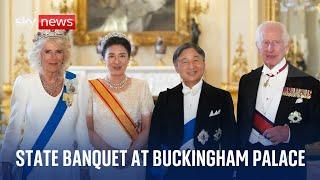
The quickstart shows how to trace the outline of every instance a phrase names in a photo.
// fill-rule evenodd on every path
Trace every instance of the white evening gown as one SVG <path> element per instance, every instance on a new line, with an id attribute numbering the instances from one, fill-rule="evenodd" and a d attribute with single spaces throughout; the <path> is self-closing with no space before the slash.
<path id="1" fill-rule="evenodd" d="M 93 91 L 92 88 L 89 94 L 88 114 L 93 116 L 93 120 L 94 128 L 95 132 L 107 143 L 113 147 L 119 149 L 128 149 L 131 143 L 131 139 L 127 133 L 123 129 L 123 128 L 115 118 L 113 114 Z M 120 102 L 126 111 L 130 116 L 136 125 L 141 125 L 141 116 L 151 116 L 154 106 L 152 96 L 149 89 L 147 82 L 142 80 L 132 78 L 131 83 L 127 89 L 119 93 L 113 93 Z M 129 166 L 125 168 L 103 167 L 99 170 L 91 167 L 91 176 L 92 180 L 108 179 L 113 180 L 145 180 L 146 167 L 133 167 Z"/>
<path id="2" fill-rule="evenodd" d="M 18 76 L 14 84 L 11 102 L 11 112 L 10 121 L 6 131 L 0 158 L 2 162 L 10 162 L 14 165 L 16 158 L 15 153 L 18 148 L 24 150 L 30 150 L 47 122 L 55 107 L 62 93 L 62 89 L 58 96 L 53 97 L 48 94 L 43 87 L 40 78 L 39 73 Z M 88 88 L 85 79 L 77 76 L 78 82 L 77 88 L 78 93 L 74 94 L 72 106 L 68 107 L 53 135 L 45 147 L 44 150 L 59 150 L 58 161 L 60 167 L 33 167 L 33 168 L 27 179 L 32 180 L 54 179 L 69 180 L 79 179 L 79 167 L 62 167 L 62 150 L 74 150 L 75 145 L 76 143 L 79 149 L 85 149 L 89 148 L 89 142 L 85 118 L 85 114 L 87 102 L 86 95 Z M 23 133 L 20 132 L 23 128 Z"/>

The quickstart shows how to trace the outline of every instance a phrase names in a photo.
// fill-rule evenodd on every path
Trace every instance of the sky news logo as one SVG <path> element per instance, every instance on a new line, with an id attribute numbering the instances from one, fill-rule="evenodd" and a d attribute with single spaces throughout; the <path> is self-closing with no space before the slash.
<path id="1" fill-rule="evenodd" d="M 40 30 L 42 29 L 51 30 L 58 29 L 71 30 L 75 30 L 76 24 L 75 19 L 75 15 L 39 15 L 38 25 L 38 29 Z"/>
<path id="2" fill-rule="evenodd" d="M 36 23 L 37 23 L 37 19 L 33 18 L 30 18 L 22 16 L 20 17 L 18 17 L 15 19 L 15 23 L 19 25 L 32 25 Z"/>

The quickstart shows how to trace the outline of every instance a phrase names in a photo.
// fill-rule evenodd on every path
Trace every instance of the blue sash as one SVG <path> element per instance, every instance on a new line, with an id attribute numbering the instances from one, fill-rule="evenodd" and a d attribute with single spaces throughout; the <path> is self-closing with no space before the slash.
<path id="1" fill-rule="evenodd" d="M 193 139 L 195 127 L 196 122 L 196 118 L 194 118 L 192 119 L 184 125 L 184 136 L 182 144 L 182 146 L 186 143 L 192 139 Z"/>
<path id="2" fill-rule="evenodd" d="M 164 180 L 164 178 L 167 173 L 168 169 L 169 168 L 162 165 L 160 166 L 155 167 L 157 166 L 149 165 L 151 166 L 150 170 L 152 175 L 152 178 L 158 180 Z M 166 151 L 170 149 L 166 146 L 165 145 L 161 145 L 161 149 L 159 149 L 163 151 L 164 150 Z M 149 152 L 152 153 L 154 152 Z"/>
<path id="3" fill-rule="evenodd" d="M 192 139 L 193 139 L 195 129 L 196 119 L 197 118 L 194 118 L 192 119 L 184 125 L 184 134 L 182 144 L 182 146 L 188 142 Z M 158 167 L 152 167 L 151 170 L 151 175 L 152 173 L 153 177 L 157 177 L 158 180 L 162 180 L 165 179 L 165 175 L 167 174 L 167 169 L 169 168 L 162 166 Z M 162 145 L 161 148 L 161 150 L 168 150 L 168 147 Z"/>
<path id="4" fill-rule="evenodd" d="M 49 119 L 34 144 L 32 148 L 33 152 L 37 151 L 38 150 L 42 151 L 45 147 L 49 141 L 55 131 L 61 120 L 67 108 L 66 102 L 63 101 L 63 93 L 66 93 L 66 87 L 64 84 L 63 91 L 63 92 L 59 99 L 59 100 Z M 36 153 L 32 153 L 31 160 L 31 166 L 24 165 L 22 175 L 22 180 L 26 180 L 28 175 L 29 175 L 33 168 L 34 157 Z M 67 71 L 66 74 L 66 78 L 68 79 L 72 79 L 76 78 L 76 75 L 72 73 Z"/>

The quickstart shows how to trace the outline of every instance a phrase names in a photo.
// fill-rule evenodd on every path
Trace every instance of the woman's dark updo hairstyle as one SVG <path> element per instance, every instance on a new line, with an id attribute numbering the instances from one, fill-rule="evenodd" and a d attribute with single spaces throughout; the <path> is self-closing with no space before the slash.
<path id="1" fill-rule="evenodd" d="M 103 58 L 104 59 L 105 59 L 105 55 L 106 51 L 110 46 L 115 45 L 122 45 L 127 51 L 129 57 L 130 57 L 131 51 L 131 47 L 130 42 L 124 34 L 120 33 L 110 33 L 102 39 L 102 44 L 103 46 L 101 54 Z"/>

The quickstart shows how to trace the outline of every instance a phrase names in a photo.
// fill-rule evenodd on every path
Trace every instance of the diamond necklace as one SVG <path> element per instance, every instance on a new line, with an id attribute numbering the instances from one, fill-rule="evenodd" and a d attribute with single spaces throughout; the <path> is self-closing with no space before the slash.
<path id="1" fill-rule="evenodd" d="M 46 91 L 50 96 L 55 96 L 59 91 L 60 93 L 61 88 L 63 84 L 63 80 L 60 80 L 63 78 L 57 77 L 56 76 L 54 83 L 51 83 L 47 82 L 42 74 L 40 74 L 40 79 L 43 86 Z"/>

